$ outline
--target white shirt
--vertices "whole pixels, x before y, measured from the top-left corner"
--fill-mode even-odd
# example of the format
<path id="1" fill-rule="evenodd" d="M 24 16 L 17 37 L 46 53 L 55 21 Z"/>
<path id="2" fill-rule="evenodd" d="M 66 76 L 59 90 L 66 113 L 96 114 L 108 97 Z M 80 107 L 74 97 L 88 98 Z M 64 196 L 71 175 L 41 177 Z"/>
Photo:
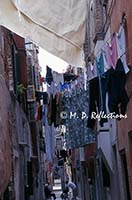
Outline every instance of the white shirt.
<path id="1" fill-rule="evenodd" d="M 126 37 L 124 27 L 125 26 L 121 25 L 119 31 L 116 35 L 117 47 L 118 58 L 120 58 L 121 55 L 121 60 L 123 64 L 126 75 L 130 70 L 128 67 L 126 60 Z"/>

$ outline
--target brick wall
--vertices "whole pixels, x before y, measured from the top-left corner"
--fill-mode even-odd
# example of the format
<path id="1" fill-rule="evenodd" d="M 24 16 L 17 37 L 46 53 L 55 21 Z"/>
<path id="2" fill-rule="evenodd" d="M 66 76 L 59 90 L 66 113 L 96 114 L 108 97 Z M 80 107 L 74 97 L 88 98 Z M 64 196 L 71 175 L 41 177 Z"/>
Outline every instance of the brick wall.
<path id="1" fill-rule="evenodd" d="M 10 97 L 8 89 L 9 87 L 9 78 L 8 74 L 9 74 L 8 64 L 10 56 L 10 45 L 11 43 L 9 35 L 9 31 L 4 29 L 3 27 L 0 27 L 0 95 L 1 93 L 0 98 L 0 178 L 0 195 L 3 193 L 7 186 L 9 182 L 12 171 L 12 152 L 11 148 L 12 144 L 11 139 L 11 130 L 12 122 L 11 124 L 10 105 Z"/>
<path id="2" fill-rule="evenodd" d="M 7 186 L 8 185 L 11 174 L 11 168 L 12 170 L 11 164 L 12 166 L 11 144 L 11 138 L 10 129 L 11 123 L 9 115 L 10 107 L 10 98 L 7 86 L 6 85 L 5 80 L 3 76 L 0 76 L 0 114 L 0 178 L 0 195 L 3 193 Z"/>
<path id="3" fill-rule="evenodd" d="M 103 7 L 100 0 L 96 0 L 95 7 L 95 39 L 94 39 L 96 43 L 96 40 L 102 40 L 103 38 L 103 33 L 104 19 L 104 14 Z"/>
<path id="4" fill-rule="evenodd" d="M 85 55 L 85 60 L 87 61 L 88 56 L 89 56 L 94 52 L 94 48 L 97 41 L 98 40 L 102 40 L 104 35 L 104 25 L 105 21 L 104 14 L 104 9 L 100 0 L 95 0 L 97 1 L 90 0 L 89 2 L 88 0 L 88 4 L 87 21 L 87 27 L 85 41 L 84 49 Z"/>

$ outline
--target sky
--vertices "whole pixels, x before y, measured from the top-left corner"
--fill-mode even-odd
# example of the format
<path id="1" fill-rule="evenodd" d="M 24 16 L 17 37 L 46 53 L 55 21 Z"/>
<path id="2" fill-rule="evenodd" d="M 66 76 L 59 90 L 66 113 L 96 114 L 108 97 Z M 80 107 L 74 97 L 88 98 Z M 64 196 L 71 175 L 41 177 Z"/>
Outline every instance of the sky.
<path id="1" fill-rule="evenodd" d="M 46 65 L 47 65 L 55 71 L 60 73 L 64 73 L 65 72 L 67 67 L 68 67 L 68 63 L 61 59 L 57 57 L 52 54 L 51 54 L 45 50 L 40 47 L 39 48 L 39 55 L 38 53 L 39 64 L 42 69 L 41 75 L 45 77 L 46 73 Z"/>

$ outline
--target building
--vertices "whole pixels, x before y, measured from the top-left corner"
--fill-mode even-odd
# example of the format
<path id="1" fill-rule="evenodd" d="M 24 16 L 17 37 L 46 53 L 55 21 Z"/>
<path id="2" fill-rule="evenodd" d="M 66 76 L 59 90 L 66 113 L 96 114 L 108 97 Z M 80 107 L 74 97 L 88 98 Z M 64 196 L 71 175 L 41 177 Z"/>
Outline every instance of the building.
<path id="1" fill-rule="evenodd" d="M 121 198 L 124 199 L 132 199 L 132 167 L 131 150 L 132 146 L 131 141 L 131 132 L 132 128 L 131 121 L 132 112 L 131 107 L 131 86 L 130 86 L 132 81 L 131 77 L 131 73 L 132 53 L 131 43 L 132 41 L 132 28 L 130 24 L 131 24 L 131 10 L 132 2 L 130 1 L 120 1 L 116 0 L 111 13 L 110 22 L 111 32 L 115 32 L 119 30 L 120 24 L 120 23 L 123 19 L 125 24 L 126 44 L 126 52 L 127 62 L 129 66 L 130 70 L 130 71 L 127 76 L 126 87 L 129 98 L 129 102 L 127 108 L 127 120 L 122 120 L 117 123 L 117 128 L 118 148 L 118 152 L 119 156 L 118 165 L 119 174 L 120 182 L 120 188 Z M 116 18 L 116 20 L 112 20 Z"/>
<path id="2" fill-rule="evenodd" d="M 40 91 L 40 71 L 37 57 L 38 53 L 38 47 L 32 44 L 32 52 L 30 52 L 30 56 L 35 64 L 29 66 L 28 57 L 28 51 L 25 46 L 25 40 L 19 36 L 15 34 L 3 27 L 0 27 L 0 71 L 0 90 L 2 94 L 0 98 L 1 104 L 1 145 L 0 150 L 1 154 L 0 167 L 1 165 L 0 175 L 1 179 L 0 184 L 0 198 L 3 200 L 14 200 L 37 199 L 35 198 L 44 199 L 43 181 L 42 170 L 43 169 L 42 164 L 44 165 L 43 160 L 44 145 L 42 142 L 42 140 L 44 144 L 44 140 L 42 132 L 41 119 L 35 119 L 35 115 L 37 107 L 35 107 L 37 104 L 37 99 L 35 99 L 35 91 Z M 30 97 L 32 94 L 32 102 L 29 102 L 29 94 L 28 90 L 30 85 L 32 86 L 30 89 L 34 88 L 34 90 L 30 90 Z M 33 76 L 31 81 L 29 75 L 30 68 L 35 71 L 34 72 Z M 32 109 L 32 116 L 29 104 L 34 103 L 34 111 Z"/>
<path id="3" fill-rule="evenodd" d="M 105 0 L 99 1 L 90 0 L 88 3 L 88 19 L 86 35 L 86 41 L 84 46 L 86 66 L 88 66 L 89 59 L 92 60 L 99 54 L 104 47 L 106 43 L 109 43 L 112 39 L 113 33 L 118 32 L 122 22 L 125 24 L 126 46 L 126 51 L 127 63 L 130 69 L 130 72 L 126 76 L 126 87 L 127 93 L 129 97 L 129 102 L 127 106 L 127 119 L 115 120 L 109 120 L 102 129 L 98 123 L 97 129 L 98 133 L 96 148 L 96 154 L 92 154 L 95 158 L 95 174 L 92 178 L 95 182 L 94 189 L 96 192 L 94 196 L 95 199 L 131 199 L 132 197 L 131 191 L 132 185 L 131 175 L 132 171 L 131 158 L 131 119 L 131 86 L 131 58 L 132 50 L 131 46 L 132 36 L 132 32 L 130 24 L 131 17 L 131 13 L 130 9 L 132 5 L 132 1 L 121 1 L 117 0 L 113 1 L 111 0 L 107 1 Z"/>

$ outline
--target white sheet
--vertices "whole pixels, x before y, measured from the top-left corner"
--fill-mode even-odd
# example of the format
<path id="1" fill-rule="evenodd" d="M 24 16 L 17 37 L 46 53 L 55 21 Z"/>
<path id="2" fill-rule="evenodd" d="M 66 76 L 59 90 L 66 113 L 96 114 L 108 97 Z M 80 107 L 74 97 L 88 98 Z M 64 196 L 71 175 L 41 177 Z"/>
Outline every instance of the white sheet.
<path id="1" fill-rule="evenodd" d="M 61 58 L 71 64 L 78 67 L 83 65 L 83 45 L 85 37 L 85 32 L 86 10 L 86 0 L 27 0 L 0 0 L 0 24 L 8 28 L 14 32 L 25 38 L 29 39 L 51 53 Z"/>

